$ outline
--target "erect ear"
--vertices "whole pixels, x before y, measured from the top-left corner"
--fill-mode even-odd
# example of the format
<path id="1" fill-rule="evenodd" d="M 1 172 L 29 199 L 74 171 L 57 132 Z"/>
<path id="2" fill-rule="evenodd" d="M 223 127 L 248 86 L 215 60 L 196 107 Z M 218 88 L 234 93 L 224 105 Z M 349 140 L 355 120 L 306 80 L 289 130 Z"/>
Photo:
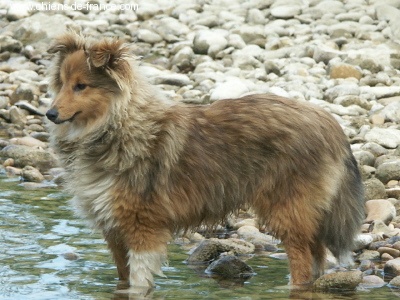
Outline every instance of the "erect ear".
<path id="1" fill-rule="evenodd" d="M 124 59 L 128 57 L 129 48 L 125 45 L 124 45 L 123 41 L 115 39 L 105 39 L 97 43 L 92 44 L 87 50 L 87 54 L 89 58 L 90 63 L 95 67 L 101 67 L 113 69 L 119 61 Z"/>
<path id="2" fill-rule="evenodd" d="M 48 53 L 55 53 L 59 52 L 63 54 L 70 53 L 80 50 L 84 49 L 85 41 L 84 42 L 84 37 L 80 34 L 74 31 L 70 31 L 66 33 L 57 38 L 53 45 L 48 49 Z"/>

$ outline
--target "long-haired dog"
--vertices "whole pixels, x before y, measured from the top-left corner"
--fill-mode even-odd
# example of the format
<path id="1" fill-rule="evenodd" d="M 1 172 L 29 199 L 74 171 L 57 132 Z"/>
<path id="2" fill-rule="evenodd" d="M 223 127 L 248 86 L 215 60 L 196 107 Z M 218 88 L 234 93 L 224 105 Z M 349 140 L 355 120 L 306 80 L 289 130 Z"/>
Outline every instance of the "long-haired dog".
<path id="1" fill-rule="evenodd" d="M 175 232 L 204 224 L 216 224 L 228 214 L 243 207 L 253 207 L 261 223 L 284 244 L 289 260 L 292 284 L 299 285 L 309 283 L 323 272 L 326 247 L 339 259 L 348 258 L 355 238 L 364 217 L 363 189 L 357 165 L 342 129 L 330 114 L 318 107 L 272 95 L 252 95 L 237 99 L 219 100 L 210 105 L 193 106 L 168 102 L 142 77 L 128 46 L 117 40 L 111 39 L 88 41 L 83 36 L 71 32 L 59 37 L 48 52 L 57 53 L 50 86 L 56 96 L 47 114 L 52 144 L 66 170 L 66 190 L 73 195 L 73 203 L 83 215 L 102 231 L 115 260 L 120 280 L 129 280 L 130 286 L 150 288 L 154 283 L 153 274 L 162 275 L 161 268 L 166 259 L 167 243 Z"/>

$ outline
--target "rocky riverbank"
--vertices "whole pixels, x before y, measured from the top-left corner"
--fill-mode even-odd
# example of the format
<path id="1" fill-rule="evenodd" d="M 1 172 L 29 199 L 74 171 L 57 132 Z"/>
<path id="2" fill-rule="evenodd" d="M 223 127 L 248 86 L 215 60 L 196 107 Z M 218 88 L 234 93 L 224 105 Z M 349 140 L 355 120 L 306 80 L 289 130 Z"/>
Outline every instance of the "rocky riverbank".
<path id="1" fill-rule="evenodd" d="M 93 7 L 72 8 L 72 0 L 68 9 L 46 9 L 39 2 L 0 0 L 0 154 L 3 171 L 10 176 L 21 176 L 27 188 L 39 188 L 45 184 L 62 183 L 62 169 L 57 168 L 57 159 L 48 146 L 48 136 L 43 115 L 52 98 L 47 91 L 48 82 L 47 73 L 52 57 L 45 52 L 51 40 L 69 27 L 81 29 L 85 34 L 97 36 L 115 36 L 134 43 L 134 53 L 140 58 L 143 70 L 153 84 L 158 85 L 171 100 L 191 103 L 206 104 L 222 98 L 269 92 L 320 105 L 333 114 L 348 136 L 361 169 L 366 190 L 366 219 L 356 252 L 361 274 L 353 271 L 352 285 L 381 286 L 388 282 L 387 278 L 394 277 L 392 284 L 400 287 L 400 248 L 400 125 L 400 0 L 381 1 L 377 0 L 325 1 L 278 0 L 188 1 L 137 1 L 137 7 L 121 9 L 122 1 L 113 1 L 114 9 L 98 10 Z M 275 252 L 277 243 L 270 236 L 260 232 L 251 213 L 239 219 L 232 219 L 230 236 L 248 243 L 245 250 Z M 222 253 L 239 254 L 227 246 L 222 246 L 217 242 L 214 259 Z M 92 4 L 108 4 L 102 0 L 96 0 Z M 202 236 L 194 235 L 193 241 L 200 241 Z"/>

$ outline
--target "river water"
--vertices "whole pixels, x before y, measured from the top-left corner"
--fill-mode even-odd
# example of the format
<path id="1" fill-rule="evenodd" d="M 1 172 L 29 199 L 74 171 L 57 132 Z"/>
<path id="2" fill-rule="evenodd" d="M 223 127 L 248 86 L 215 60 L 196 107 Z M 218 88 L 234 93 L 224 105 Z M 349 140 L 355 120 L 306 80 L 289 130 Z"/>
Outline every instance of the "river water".
<path id="1" fill-rule="evenodd" d="M 32 190 L 21 186 L 18 178 L 10 178 L 0 175 L 0 299 L 58 300 L 97 299 L 137 299 L 137 297 L 116 293 L 118 282 L 116 278 L 116 270 L 102 237 L 88 228 L 84 222 L 76 217 L 68 203 L 68 196 L 55 186 Z M 264 255 L 256 255 L 246 260 L 257 274 L 244 283 L 224 282 L 205 276 L 203 272 L 189 268 L 184 262 L 187 257 L 187 249 L 177 244 L 170 244 L 169 249 L 169 266 L 162 269 L 168 278 L 156 278 L 156 288 L 148 299 L 289 299 L 290 293 L 287 287 L 288 277 L 287 261 L 275 259 Z M 386 287 L 371 289 L 363 288 L 351 293 L 290 295 L 294 299 L 398 299 L 400 291 Z"/>

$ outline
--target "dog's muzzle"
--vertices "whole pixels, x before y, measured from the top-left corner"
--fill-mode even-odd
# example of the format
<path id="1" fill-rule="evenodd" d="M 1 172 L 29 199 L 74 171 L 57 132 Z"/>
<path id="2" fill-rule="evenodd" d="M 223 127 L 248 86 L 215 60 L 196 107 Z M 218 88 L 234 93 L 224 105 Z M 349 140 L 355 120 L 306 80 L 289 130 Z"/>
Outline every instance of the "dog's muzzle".
<path id="1" fill-rule="evenodd" d="M 46 117 L 51 121 L 55 123 L 59 123 L 58 120 L 59 113 L 58 113 L 57 109 L 52 108 L 50 109 L 46 112 Z"/>

